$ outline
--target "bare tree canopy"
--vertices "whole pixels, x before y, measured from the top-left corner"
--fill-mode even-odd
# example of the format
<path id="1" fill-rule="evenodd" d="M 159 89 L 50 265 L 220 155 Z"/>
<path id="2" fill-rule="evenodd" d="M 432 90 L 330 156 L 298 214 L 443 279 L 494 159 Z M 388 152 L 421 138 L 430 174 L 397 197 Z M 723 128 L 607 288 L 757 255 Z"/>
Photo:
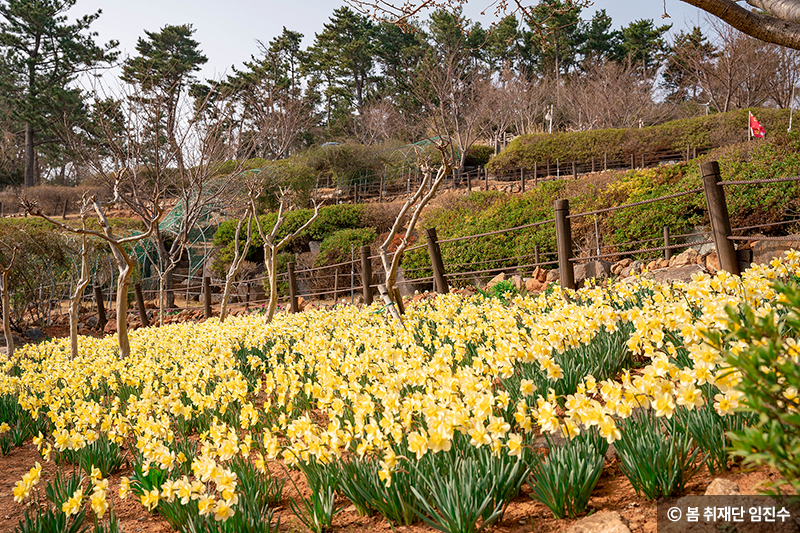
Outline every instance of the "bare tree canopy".
<path id="1" fill-rule="evenodd" d="M 747 0 L 747 3 L 761 11 L 749 10 L 741 6 L 734 0 L 680 0 L 715 16 L 744 33 L 764 41 L 800 50 L 800 0 Z M 380 20 L 397 24 L 402 28 L 410 28 L 409 21 L 423 11 L 429 9 L 448 8 L 452 9 L 466 4 L 469 0 L 401 0 L 397 2 L 382 0 L 345 0 L 348 5 L 361 12 Z M 525 5 L 519 0 L 500 0 L 487 4 L 487 9 L 492 8 L 499 14 L 519 13 L 527 19 L 531 19 L 530 14 L 536 5 Z M 588 4 L 584 0 L 567 0 L 563 2 L 565 9 Z"/>

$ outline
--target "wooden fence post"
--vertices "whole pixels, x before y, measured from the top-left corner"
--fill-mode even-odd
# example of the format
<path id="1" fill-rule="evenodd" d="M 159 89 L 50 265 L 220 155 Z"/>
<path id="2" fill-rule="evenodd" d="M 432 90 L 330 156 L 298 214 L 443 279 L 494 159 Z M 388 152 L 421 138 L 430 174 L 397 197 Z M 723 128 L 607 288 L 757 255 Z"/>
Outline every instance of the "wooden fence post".
<path id="1" fill-rule="evenodd" d="M 534 185 L 537 186 L 538 186 L 538 163 L 536 162 L 534 162 Z"/>
<path id="2" fill-rule="evenodd" d="M 65 197 L 64 201 L 62 213 L 62 220 L 64 220 L 66 219 L 68 203 L 68 199 L 66 198 Z"/>
<path id="3" fill-rule="evenodd" d="M 697 147 L 693 147 L 692 151 L 693 157 L 691 158 L 696 159 L 697 159 L 698 155 L 698 151 Z"/>
<path id="4" fill-rule="evenodd" d="M 434 283 L 434 289 L 441 294 L 445 294 L 449 292 L 449 287 L 445 275 L 445 271 L 435 228 L 429 228 L 425 230 L 426 240 L 433 271 Z"/>
<path id="5" fill-rule="evenodd" d="M 595 158 L 596 157 L 592 156 L 591 161 L 591 172 L 594 173 L 595 171 Z"/>
<path id="6" fill-rule="evenodd" d="M 381 177 L 380 187 L 379 198 L 379 202 L 383 201 L 384 194 L 385 180 L 385 168 L 384 171 Z"/>
<path id="7" fill-rule="evenodd" d="M 642 169 L 646 168 L 646 166 L 645 153 L 642 153 L 641 160 L 641 167 Z"/>
<path id="8" fill-rule="evenodd" d="M 719 185 L 720 177 L 720 170 L 717 161 L 700 164 L 701 173 L 703 180 L 703 186 L 716 249 L 721 269 L 735 275 L 740 274 L 736 251 L 731 240 L 728 238 L 732 233 L 723 186 Z"/>
<path id="9" fill-rule="evenodd" d="M 525 193 L 525 171 L 524 167 L 520 169 L 521 191 L 523 193 Z"/>
<path id="10" fill-rule="evenodd" d="M 572 163 L 572 171 L 573 179 L 576 180 L 577 180 L 578 176 L 577 168 L 577 164 L 574 160 Z"/>
<path id="11" fill-rule="evenodd" d="M 149 322 L 145 306 L 144 301 L 142 290 L 141 283 L 134 283 L 134 290 L 137 308 L 139 314 L 142 327 L 149 327 Z"/>
<path id="12" fill-rule="evenodd" d="M 548 178 L 551 174 L 551 165 L 549 157 L 547 160 L 547 176 Z"/>
<path id="13" fill-rule="evenodd" d="M 212 314 L 211 303 L 211 285 L 209 276 L 204 276 L 202 283 L 203 296 L 204 306 L 204 316 L 206 319 L 211 318 Z"/>
<path id="14" fill-rule="evenodd" d="M 631 165 L 631 170 L 635 169 L 635 154 L 632 153 L 631 156 L 631 160 L 630 167 Z"/>
<path id="15" fill-rule="evenodd" d="M 572 256 L 572 250 L 571 227 L 569 217 L 569 204 L 568 199 L 556 199 L 554 205 L 555 209 L 556 231 L 560 283 L 563 288 L 575 289 L 574 272 L 574 265 L 570 260 Z"/>
<path id="16" fill-rule="evenodd" d="M 669 228 L 665 225 L 663 228 L 663 238 L 665 250 L 664 251 L 664 256 L 666 260 L 670 260 L 673 254 L 673 250 L 670 248 L 671 244 Z"/>
<path id="17" fill-rule="evenodd" d="M 604 170 L 608 170 L 608 163 L 607 152 L 604 152 Z"/>
<path id="18" fill-rule="evenodd" d="M 94 289 L 94 293 L 98 311 L 98 328 L 103 331 L 107 322 L 107 318 L 104 305 L 104 298 L 101 287 L 95 284 Z"/>
<path id="19" fill-rule="evenodd" d="M 487 191 L 488 191 L 488 172 L 484 167 L 483 171 L 484 185 L 484 190 Z"/>
<path id="20" fill-rule="evenodd" d="M 295 271 L 295 262 L 292 261 L 287 263 L 289 285 L 290 307 L 290 313 L 297 313 L 299 309 L 297 297 L 297 287 Z"/>
<path id="21" fill-rule="evenodd" d="M 471 173 L 469 172 L 466 173 L 467 181 L 467 188 L 468 192 L 471 192 L 472 190 L 472 180 Z"/>
<path id="22" fill-rule="evenodd" d="M 362 284 L 364 305 L 369 307 L 373 302 L 373 295 L 371 286 L 373 282 L 372 267 L 369 257 L 371 249 L 369 245 L 365 245 L 360 248 L 361 254 L 362 280 Z"/>

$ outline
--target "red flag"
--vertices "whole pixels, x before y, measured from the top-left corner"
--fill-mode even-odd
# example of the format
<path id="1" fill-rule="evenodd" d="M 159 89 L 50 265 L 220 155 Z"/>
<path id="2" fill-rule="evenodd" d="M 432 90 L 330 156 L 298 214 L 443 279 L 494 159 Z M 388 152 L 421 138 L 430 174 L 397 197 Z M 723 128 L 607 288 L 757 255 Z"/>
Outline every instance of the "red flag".
<path id="1" fill-rule="evenodd" d="M 749 126 L 752 137 L 764 138 L 766 133 L 765 129 L 758 121 L 751 112 L 749 115 Z"/>

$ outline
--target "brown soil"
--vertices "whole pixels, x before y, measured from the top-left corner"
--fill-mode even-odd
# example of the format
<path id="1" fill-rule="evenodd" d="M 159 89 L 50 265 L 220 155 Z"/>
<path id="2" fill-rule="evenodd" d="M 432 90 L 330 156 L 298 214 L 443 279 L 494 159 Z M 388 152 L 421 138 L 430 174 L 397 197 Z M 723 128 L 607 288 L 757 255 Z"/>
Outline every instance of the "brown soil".
<path id="1" fill-rule="evenodd" d="M 656 504 L 636 495 L 627 479 L 619 470 L 617 459 L 606 462 L 605 469 L 590 501 L 589 511 L 612 510 L 619 512 L 628 522 L 632 533 L 656 533 Z M 43 463 L 33 443 L 29 440 L 20 447 L 13 449 L 9 455 L 0 457 L 0 532 L 12 532 L 30 504 L 30 499 L 24 504 L 16 504 L 13 499 L 13 489 L 16 482 L 39 460 L 43 465 L 42 480 L 37 487 L 42 498 L 44 485 L 55 473 L 54 463 Z M 557 532 L 564 531 L 577 520 L 556 520 L 545 506 L 532 500 L 528 494 L 528 487 L 524 486 L 523 491 L 509 506 L 503 520 L 492 529 L 498 533 Z M 120 476 L 129 474 L 129 467 L 109 479 L 109 494 L 113 508 L 126 532 L 135 533 L 165 533 L 173 531 L 162 518 L 147 511 L 133 495 L 121 501 L 118 494 Z M 364 533 L 368 531 L 391 532 L 389 523 L 379 516 L 369 517 L 359 516 L 347 500 L 341 497 L 336 504 L 343 509 L 334 517 L 334 532 L 349 533 Z M 718 476 L 738 483 L 742 494 L 756 494 L 759 482 L 775 479 L 776 474 L 764 468 L 749 470 L 735 467 L 729 471 Z M 281 516 L 281 531 L 291 532 L 304 531 L 305 527 L 290 510 L 289 497 L 298 495 L 294 486 L 287 480 L 283 500 L 277 511 Z M 692 479 L 686 494 L 702 494 L 713 478 L 703 470 Z M 395 528 L 406 533 L 434 532 L 426 525 L 416 524 L 409 527 Z M 301 492 L 309 493 L 301 473 L 294 471 L 289 474 Z M 285 477 L 288 473 L 279 465 L 273 465 L 273 474 Z"/>

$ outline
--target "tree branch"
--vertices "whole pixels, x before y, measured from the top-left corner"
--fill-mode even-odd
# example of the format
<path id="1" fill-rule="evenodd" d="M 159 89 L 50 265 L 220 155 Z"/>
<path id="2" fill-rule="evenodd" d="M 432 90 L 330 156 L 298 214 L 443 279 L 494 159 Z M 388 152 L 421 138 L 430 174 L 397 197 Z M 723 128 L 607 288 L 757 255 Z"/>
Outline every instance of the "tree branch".
<path id="1" fill-rule="evenodd" d="M 738 5 L 731 0 L 680 0 L 708 12 L 741 31 L 760 40 L 795 49 L 800 49 L 800 24 L 783 20 L 770 16 L 750 11 Z M 774 4 L 769 0 L 759 0 L 766 4 Z"/>

